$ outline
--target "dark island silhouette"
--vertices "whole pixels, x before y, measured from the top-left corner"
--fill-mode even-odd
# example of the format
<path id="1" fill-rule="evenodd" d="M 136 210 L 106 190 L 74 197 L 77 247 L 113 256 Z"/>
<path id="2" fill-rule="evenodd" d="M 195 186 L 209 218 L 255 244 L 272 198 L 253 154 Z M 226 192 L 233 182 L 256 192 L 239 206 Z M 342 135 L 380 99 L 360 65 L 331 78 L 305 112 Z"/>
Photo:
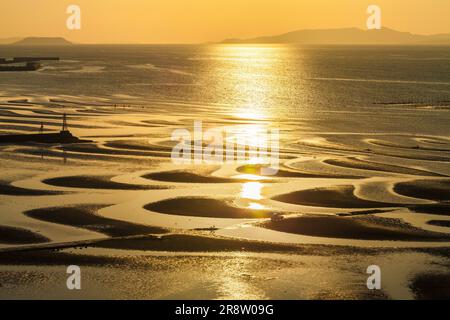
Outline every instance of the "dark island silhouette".
<path id="1" fill-rule="evenodd" d="M 17 42 L 21 40 L 21 38 L 17 37 L 12 37 L 8 38 L 0 38 L 0 45 L 7 45 Z"/>
<path id="2" fill-rule="evenodd" d="M 51 46 L 72 45 L 73 43 L 61 37 L 28 37 L 12 43 L 12 45 L 23 46 Z"/>
<path id="3" fill-rule="evenodd" d="M 419 35 L 406 32 L 402 32 L 387 28 L 383 28 L 379 30 L 365 30 L 357 28 L 338 28 L 340 29 L 299 30 L 278 35 L 270 36 L 264 36 L 247 39 L 227 39 L 221 43 L 240 44 L 287 44 L 291 43 L 300 44 L 330 44 L 377 45 L 387 44 L 394 45 L 417 45 L 450 44 L 450 34 L 424 35 Z"/>

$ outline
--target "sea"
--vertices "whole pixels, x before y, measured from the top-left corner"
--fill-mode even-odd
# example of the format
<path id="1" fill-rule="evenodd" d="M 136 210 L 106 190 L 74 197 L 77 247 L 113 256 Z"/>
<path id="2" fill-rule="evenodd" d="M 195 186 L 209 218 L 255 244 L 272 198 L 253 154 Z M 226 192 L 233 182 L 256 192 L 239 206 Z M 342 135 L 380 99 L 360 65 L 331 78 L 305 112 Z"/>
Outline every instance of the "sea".
<path id="1" fill-rule="evenodd" d="M 450 46 L 312 46 L 278 45 L 82 45 L 51 47 L 0 46 L 0 57 L 31 56 L 60 56 L 59 62 L 44 62 L 44 67 L 38 72 L 0 73 L 0 93 L 4 96 L 80 96 L 130 101 L 141 104 L 151 112 L 156 105 L 165 105 L 167 114 L 179 107 L 184 110 L 217 111 L 239 116 L 250 112 L 254 117 L 271 118 L 307 118 L 317 113 L 358 111 L 362 112 L 381 111 L 394 107 L 399 112 L 415 109 L 444 109 L 450 105 Z"/>

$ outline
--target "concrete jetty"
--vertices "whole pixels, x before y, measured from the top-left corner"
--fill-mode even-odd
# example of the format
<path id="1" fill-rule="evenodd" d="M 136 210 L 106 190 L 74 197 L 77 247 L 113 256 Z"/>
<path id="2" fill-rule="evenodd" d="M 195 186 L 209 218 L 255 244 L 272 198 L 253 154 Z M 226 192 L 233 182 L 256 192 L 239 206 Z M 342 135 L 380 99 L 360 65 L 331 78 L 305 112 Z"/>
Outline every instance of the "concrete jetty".
<path id="1" fill-rule="evenodd" d="M 7 135 L 0 135 L 0 144 L 5 144 L 26 143 L 31 142 L 35 143 L 52 144 L 60 143 L 65 144 L 81 143 L 92 142 L 91 140 L 84 140 L 80 139 L 72 134 L 68 129 L 66 113 L 65 115 L 64 113 L 63 118 L 62 131 L 55 133 L 43 133 L 43 126 L 41 124 L 40 133 L 36 134 L 29 134 Z"/>

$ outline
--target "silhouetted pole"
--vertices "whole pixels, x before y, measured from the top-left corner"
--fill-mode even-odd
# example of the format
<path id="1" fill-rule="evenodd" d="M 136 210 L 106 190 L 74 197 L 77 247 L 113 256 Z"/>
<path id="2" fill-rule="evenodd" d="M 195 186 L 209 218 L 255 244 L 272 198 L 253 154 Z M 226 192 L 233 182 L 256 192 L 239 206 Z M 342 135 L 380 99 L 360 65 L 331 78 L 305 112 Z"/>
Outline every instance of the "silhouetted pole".
<path id="1" fill-rule="evenodd" d="M 44 125 L 42 121 L 41 123 L 39 133 L 42 134 L 43 134 L 44 130 Z"/>

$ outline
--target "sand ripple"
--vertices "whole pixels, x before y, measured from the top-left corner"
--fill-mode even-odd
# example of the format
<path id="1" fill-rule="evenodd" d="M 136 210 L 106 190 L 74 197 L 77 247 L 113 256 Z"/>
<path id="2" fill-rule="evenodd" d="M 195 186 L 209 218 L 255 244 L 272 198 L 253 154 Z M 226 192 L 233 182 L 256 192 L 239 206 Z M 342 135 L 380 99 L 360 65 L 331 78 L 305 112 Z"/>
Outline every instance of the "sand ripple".
<path id="1" fill-rule="evenodd" d="M 25 212 L 24 214 L 29 217 L 40 220 L 55 223 L 91 230 L 115 237 L 151 234 L 163 233 L 167 231 L 161 228 L 146 226 L 105 218 L 98 215 L 97 211 L 106 205 L 94 205 L 86 206 L 68 207 L 58 207 L 38 209 Z"/>
<path id="2" fill-rule="evenodd" d="M 274 200 L 298 205 L 318 207 L 341 208 L 378 208 L 395 207 L 398 205 L 361 199 L 354 195 L 355 188 L 351 185 L 345 185 L 343 186 L 338 186 L 305 190 L 293 192 L 288 194 L 280 195 L 273 198 Z"/>

